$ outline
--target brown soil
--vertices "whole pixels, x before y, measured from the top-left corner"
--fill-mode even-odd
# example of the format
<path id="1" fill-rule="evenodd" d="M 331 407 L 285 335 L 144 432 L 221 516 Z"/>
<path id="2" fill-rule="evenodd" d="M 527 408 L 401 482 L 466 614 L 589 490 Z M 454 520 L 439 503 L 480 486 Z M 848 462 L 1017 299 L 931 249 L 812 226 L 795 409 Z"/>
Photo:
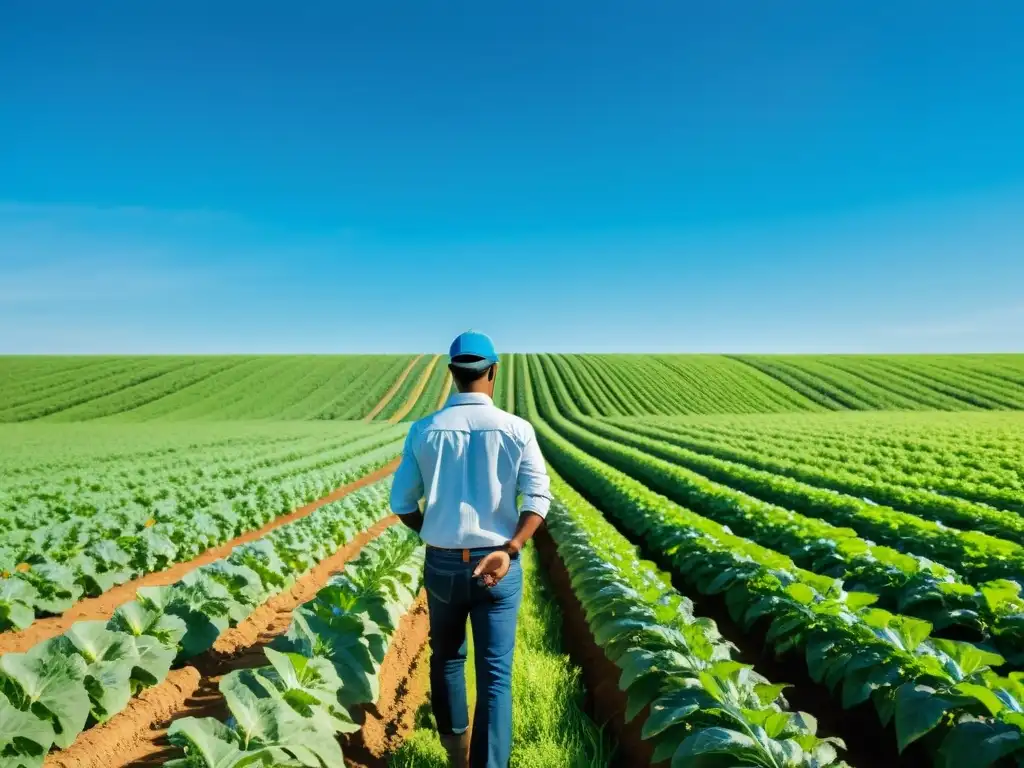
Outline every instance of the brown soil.
<path id="1" fill-rule="evenodd" d="M 24 652 L 38 643 L 61 634 L 77 621 L 109 619 L 119 606 L 134 599 L 138 588 L 148 586 L 163 586 L 175 583 L 195 568 L 208 564 L 227 556 L 238 545 L 257 540 L 272 530 L 306 516 L 323 505 L 337 500 L 352 492 L 377 481 L 393 473 L 400 460 L 396 459 L 376 471 L 338 489 L 326 496 L 285 515 L 279 516 L 261 528 L 244 534 L 209 550 L 192 560 L 175 564 L 165 570 L 148 574 L 118 586 L 97 597 L 84 599 L 60 616 L 39 619 L 23 631 L 0 633 L 0 654 Z"/>
<path id="2" fill-rule="evenodd" d="M 597 724 L 607 728 L 620 744 L 611 764 L 617 768 L 630 768 L 651 764 L 652 747 L 641 739 L 641 730 L 648 713 L 647 707 L 629 723 L 624 722 L 628 697 L 617 687 L 621 672 L 606 656 L 593 639 L 582 608 L 572 588 L 568 572 L 559 557 L 554 543 L 546 529 L 542 528 L 534 538 L 540 560 L 549 575 L 553 591 L 562 610 L 563 622 L 563 642 L 573 662 L 581 668 L 586 691 L 585 708 Z M 668 765 L 662 761 L 658 766 Z"/>
<path id="3" fill-rule="evenodd" d="M 287 630 L 294 609 L 314 596 L 332 574 L 336 573 L 368 543 L 397 521 L 396 516 L 389 516 L 365 531 L 296 581 L 290 589 L 273 597 L 236 627 L 223 632 L 211 650 L 191 660 L 189 666 L 172 672 L 164 682 L 149 689 L 131 702 L 129 707 L 106 723 L 85 731 L 69 748 L 49 755 L 45 763 L 46 768 L 112 768 L 116 766 L 141 766 L 160 765 L 177 751 L 166 743 L 166 732 L 172 721 L 185 717 L 226 717 L 227 711 L 218 689 L 219 678 L 231 671 L 265 665 L 267 660 L 261 650 Z"/>
<path id="4" fill-rule="evenodd" d="M 399 423 L 414 408 L 416 403 L 421 396 L 440 358 L 440 355 L 435 355 L 425 369 L 415 387 L 404 404 L 388 419 L 389 423 Z"/>
<path id="5" fill-rule="evenodd" d="M 388 404 L 402 385 L 415 365 L 423 356 L 422 354 L 413 358 L 399 376 L 391 387 L 369 413 L 362 419 L 367 422 L 372 421 Z"/>
<path id="6" fill-rule="evenodd" d="M 390 515 L 359 534 L 335 553 L 320 563 L 295 582 L 290 589 L 274 596 L 252 613 L 245 621 L 221 634 L 213 646 L 214 665 L 219 665 L 241 653 L 248 653 L 260 649 L 272 639 L 287 630 L 294 609 L 312 599 L 331 576 L 341 570 L 344 564 L 355 557 L 366 544 L 376 538 L 389 527 L 398 522 L 397 516 Z"/>
<path id="7" fill-rule="evenodd" d="M 429 631 L 429 624 L 425 592 L 421 592 L 415 603 L 399 624 L 379 673 L 380 693 L 377 704 L 365 706 L 362 713 L 364 718 L 361 730 L 346 737 L 343 744 L 347 765 L 351 768 L 385 768 L 389 762 L 389 755 L 394 753 L 414 728 L 416 712 L 427 696 L 427 677 L 420 673 L 427 657 L 425 652 Z"/>
<path id="8" fill-rule="evenodd" d="M 153 724 L 166 721 L 196 698 L 201 684 L 201 675 L 194 666 L 171 671 L 162 683 L 145 691 L 130 701 L 128 707 L 106 723 L 84 732 L 69 749 L 49 754 L 44 764 L 48 768 L 82 768 L 86 766 L 111 766 L 122 764 L 125 756 L 132 753 L 148 738 Z"/>

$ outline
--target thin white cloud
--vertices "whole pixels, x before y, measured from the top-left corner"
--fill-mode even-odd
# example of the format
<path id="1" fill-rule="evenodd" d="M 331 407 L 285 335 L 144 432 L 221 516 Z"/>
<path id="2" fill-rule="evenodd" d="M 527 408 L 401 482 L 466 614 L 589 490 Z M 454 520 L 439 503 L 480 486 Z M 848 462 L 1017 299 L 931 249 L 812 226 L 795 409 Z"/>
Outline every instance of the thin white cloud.
<path id="1" fill-rule="evenodd" d="M 154 263 L 145 263 L 137 258 L 133 261 L 104 259 L 91 262 L 73 261 L 55 261 L 12 270 L 0 268 L 0 305 L 4 306 L 41 304 L 59 301 L 90 302 L 105 302 L 147 298 L 201 288 L 211 282 L 211 276 L 192 269 Z"/>
<path id="2" fill-rule="evenodd" d="M 0 307 L 43 307 L 48 303 L 56 310 L 55 302 L 103 302 L 112 304 L 198 290 L 217 281 L 217 273 L 202 256 L 201 239 L 193 236 L 206 227 L 215 231 L 226 219 L 217 212 L 164 210 L 140 207 L 107 207 L 0 202 Z"/>

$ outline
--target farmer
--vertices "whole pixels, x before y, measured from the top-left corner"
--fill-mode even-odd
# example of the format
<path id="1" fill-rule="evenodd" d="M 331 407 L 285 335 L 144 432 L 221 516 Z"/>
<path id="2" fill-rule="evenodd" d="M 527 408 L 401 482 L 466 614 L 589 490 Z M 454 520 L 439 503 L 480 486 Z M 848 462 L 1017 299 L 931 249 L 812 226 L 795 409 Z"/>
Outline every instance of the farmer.
<path id="1" fill-rule="evenodd" d="M 512 732 L 511 676 L 518 609 L 522 593 L 521 549 L 541 525 L 551 502 L 548 476 L 531 424 L 496 407 L 492 400 L 499 360 L 489 336 L 466 331 L 451 344 L 449 367 L 457 390 L 441 410 L 411 425 L 392 489 L 391 508 L 407 526 L 418 532 L 427 545 L 425 575 L 430 625 L 432 707 L 440 736 L 452 765 L 461 768 L 506 768 L 509 762 Z M 471 740 L 464 669 L 467 651 L 466 618 L 471 622 L 474 642 L 477 694 Z M 519 510 L 516 506 L 517 494 L 522 496 Z"/>

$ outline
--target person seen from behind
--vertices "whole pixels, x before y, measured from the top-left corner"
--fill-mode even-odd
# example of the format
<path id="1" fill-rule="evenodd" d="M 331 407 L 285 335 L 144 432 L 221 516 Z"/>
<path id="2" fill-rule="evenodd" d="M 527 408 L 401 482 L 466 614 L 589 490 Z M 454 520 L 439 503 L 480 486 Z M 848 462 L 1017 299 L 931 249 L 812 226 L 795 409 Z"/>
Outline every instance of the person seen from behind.
<path id="1" fill-rule="evenodd" d="M 512 723 L 511 674 L 522 582 L 519 552 L 541 525 L 552 502 L 548 476 L 531 424 L 496 407 L 492 400 L 499 360 L 489 336 L 466 331 L 451 344 L 449 367 L 457 390 L 441 410 L 411 425 L 393 484 L 390 507 L 407 526 L 418 532 L 427 546 L 424 581 L 428 597 L 431 657 L 431 702 L 441 740 L 452 764 L 458 768 L 507 768 L 511 751 Z M 467 651 L 467 617 L 471 625 L 474 639 L 477 694 L 471 737 L 464 669 Z"/>

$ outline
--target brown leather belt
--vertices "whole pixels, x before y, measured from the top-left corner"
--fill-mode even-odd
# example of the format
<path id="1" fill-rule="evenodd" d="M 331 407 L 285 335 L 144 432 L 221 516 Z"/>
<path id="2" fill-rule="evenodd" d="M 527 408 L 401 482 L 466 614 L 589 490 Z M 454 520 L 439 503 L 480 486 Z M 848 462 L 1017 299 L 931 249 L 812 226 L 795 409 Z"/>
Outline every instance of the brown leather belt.
<path id="1" fill-rule="evenodd" d="M 466 563 L 470 562 L 470 548 L 451 548 L 439 547 L 427 544 L 427 548 L 441 551 L 454 552 L 462 552 L 462 561 Z"/>
<path id="2" fill-rule="evenodd" d="M 447 552 L 462 552 L 462 561 L 467 563 L 470 562 L 470 553 L 472 549 L 484 549 L 496 551 L 502 550 L 502 546 L 486 547 L 464 548 L 449 548 L 436 546 L 427 544 L 427 548 Z"/>

